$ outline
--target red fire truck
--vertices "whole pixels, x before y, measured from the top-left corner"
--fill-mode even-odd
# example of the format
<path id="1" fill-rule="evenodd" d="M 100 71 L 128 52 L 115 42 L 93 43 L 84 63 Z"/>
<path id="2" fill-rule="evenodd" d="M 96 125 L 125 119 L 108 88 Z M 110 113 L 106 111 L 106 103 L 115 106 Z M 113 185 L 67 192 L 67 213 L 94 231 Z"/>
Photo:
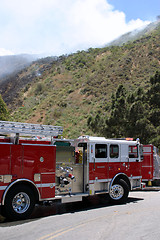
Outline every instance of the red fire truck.
<path id="1" fill-rule="evenodd" d="M 29 217 L 33 210 L 35 203 L 54 200 L 58 200 L 64 203 L 77 201 L 81 201 L 83 197 L 103 193 L 108 193 L 111 201 L 117 203 L 126 201 L 130 190 L 141 188 L 141 166 L 140 145 L 139 141 L 114 140 L 101 137 L 97 137 L 83 136 L 73 140 L 62 139 L 54 138 L 62 134 L 62 127 L 33 124 L 9 122 L 0 121 L 0 131 L 1 135 L 0 142 L 0 202 L 2 215 L 10 219 L 24 219 Z M 36 138 L 40 135 L 42 139 Z M 28 134 L 28 138 L 24 137 Z"/>
<path id="2" fill-rule="evenodd" d="M 155 182 L 160 180 L 160 161 L 158 153 L 158 149 L 154 146 L 150 144 L 146 145 L 143 145 L 143 153 L 142 170 L 141 169 L 142 177 L 142 181 L 148 183 L 148 185 L 152 185 L 151 181 L 152 182 L 155 181 Z"/>

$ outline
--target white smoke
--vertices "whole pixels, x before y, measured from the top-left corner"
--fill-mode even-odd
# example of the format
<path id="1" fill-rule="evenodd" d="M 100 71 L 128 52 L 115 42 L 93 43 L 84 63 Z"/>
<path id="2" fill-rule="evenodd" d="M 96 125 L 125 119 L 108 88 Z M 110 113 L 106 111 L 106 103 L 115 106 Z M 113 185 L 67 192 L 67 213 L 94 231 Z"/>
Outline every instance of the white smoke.
<path id="1" fill-rule="evenodd" d="M 0 13 L 0 30 L 1 34 L 0 43 L 0 54 L 12 52 L 16 54 L 25 53 L 39 54 L 45 52 L 51 55 L 59 55 L 93 47 L 98 47 L 108 43 L 123 34 L 127 32 L 146 25 L 150 22 L 137 19 L 133 20 L 127 23 L 126 20 L 125 13 L 116 10 L 105 0 L 33 0 L 6 0 L 1 0 Z"/>
<path id="2" fill-rule="evenodd" d="M 13 55 L 15 54 L 12 52 L 12 51 L 4 49 L 5 48 L 0 48 L 0 56 Z"/>

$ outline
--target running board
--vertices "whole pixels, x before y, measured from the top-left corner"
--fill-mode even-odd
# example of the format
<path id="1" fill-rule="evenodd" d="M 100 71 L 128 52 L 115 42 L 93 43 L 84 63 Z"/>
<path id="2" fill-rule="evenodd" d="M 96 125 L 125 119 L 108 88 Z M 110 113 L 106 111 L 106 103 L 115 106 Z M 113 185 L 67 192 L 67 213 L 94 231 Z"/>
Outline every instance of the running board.
<path id="1" fill-rule="evenodd" d="M 75 195 L 70 195 L 60 196 L 56 196 L 55 199 L 60 200 L 61 200 L 61 203 L 66 203 L 75 202 L 82 201 L 82 198 L 87 196 L 90 194 L 79 194 Z"/>

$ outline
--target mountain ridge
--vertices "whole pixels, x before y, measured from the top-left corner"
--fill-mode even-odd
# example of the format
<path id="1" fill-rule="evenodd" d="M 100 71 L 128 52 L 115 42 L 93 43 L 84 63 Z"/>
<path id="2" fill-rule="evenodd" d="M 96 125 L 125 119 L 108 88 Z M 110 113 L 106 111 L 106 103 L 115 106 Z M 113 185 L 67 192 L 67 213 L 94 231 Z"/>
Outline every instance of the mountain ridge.
<path id="1" fill-rule="evenodd" d="M 146 26 L 141 29 L 140 27 L 140 29 L 136 29 L 132 31 L 125 34 L 124 34 L 118 38 L 114 40 L 105 46 L 121 46 L 126 43 L 130 41 L 134 41 L 144 36 L 152 31 L 154 31 L 158 26 L 160 22 L 160 21 L 159 17 L 158 20 L 154 22 L 152 22 Z"/>

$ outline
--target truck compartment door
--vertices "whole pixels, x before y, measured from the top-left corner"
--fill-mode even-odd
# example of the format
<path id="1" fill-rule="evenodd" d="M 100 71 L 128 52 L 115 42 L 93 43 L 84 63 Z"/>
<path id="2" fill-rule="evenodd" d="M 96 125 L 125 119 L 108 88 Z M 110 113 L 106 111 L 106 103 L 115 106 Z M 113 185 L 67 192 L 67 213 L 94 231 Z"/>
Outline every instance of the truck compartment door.
<path id="1" fill-rule="evenodd" d="M 30 179 L 32 181 L 36 184 L 39 189 L 41 193 L 41 198 L 44 199 L 53 198 L 55 195 L 55 177 L 56 157 L 56 147 L 52 145 L 40 145 L 36 144 L 32 145 L 28 144 L 29 145 L 25 144 L 23 146 L 23 176 Z"/>
<path id="2" fill-rule="evenodd" d="M 11 170 L 11 144 L 7 143 L 0 143 L 0 175 L 5 175 L 10 174 Z"/>

